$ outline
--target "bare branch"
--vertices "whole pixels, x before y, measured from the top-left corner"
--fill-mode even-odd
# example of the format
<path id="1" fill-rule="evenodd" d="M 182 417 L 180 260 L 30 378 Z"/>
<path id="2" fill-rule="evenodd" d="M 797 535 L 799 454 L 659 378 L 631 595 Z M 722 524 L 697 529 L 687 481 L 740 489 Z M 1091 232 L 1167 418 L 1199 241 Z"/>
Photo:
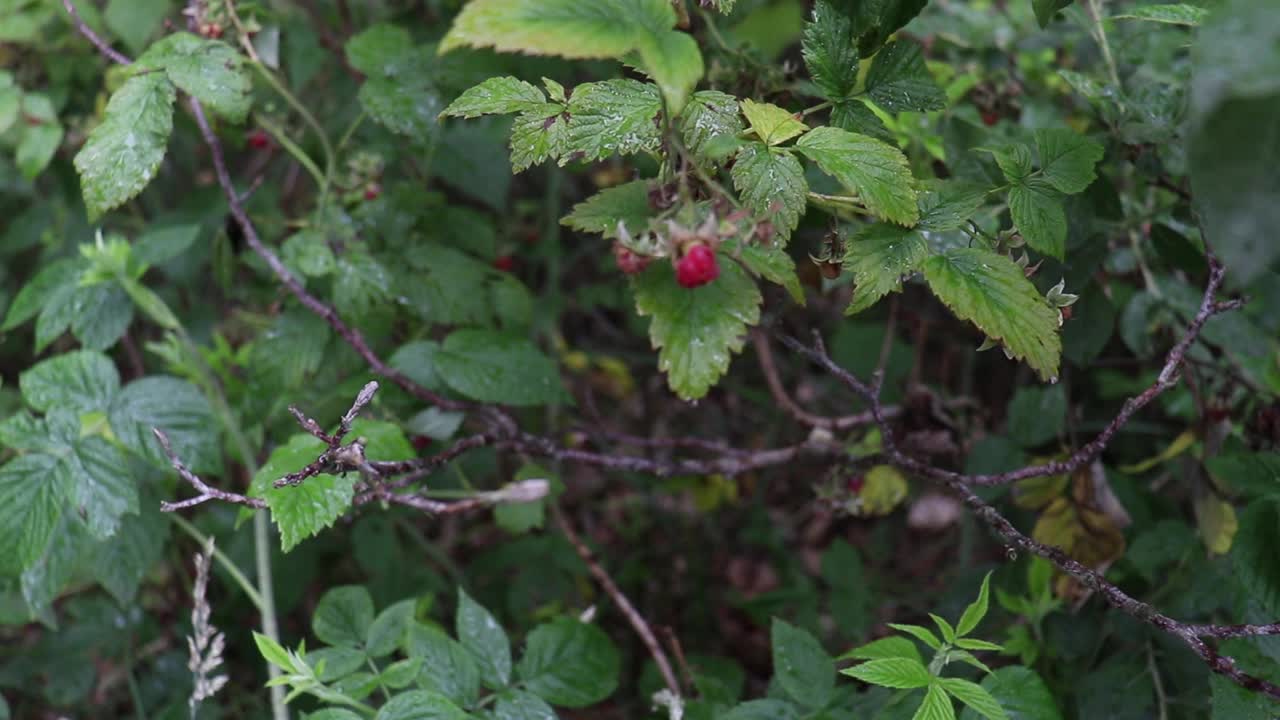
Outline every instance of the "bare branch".
<path id="1" fill-rule="evenodd" d="M 132 60 L 125 55 L 114 49 L 103 39 L 94 32 L 83 20 L 71 0 L 62 0 L 62 4 L 78 32 L 88 40 L 107 58 L 116 64 L 125 65 L 131 64 Z"/>
<path id="2" fill-rule="evenodd" d="M 169 438 L 159 428 L 152 428 L 153 433 L 159 442 L 171 465 L 178 473 L 181 478 L 191 485 L 200 493 L 197 497 L 174 503 L 165 501 L 161 503 L 161 511 L 171 512 L 203 503 L 213 499 L 260 509 L 265 508 L 267 504 L 263 500 L 221 490 L 211 487 L 190 471 L 172 449 Z"/>
<path id="3" fill-rule="evenodd" d="M 591 551 L 572 528 L 558 506 L 553 505 L 552 510 L 559 526 L 599 584 L 618 607 L 647 648 L 657 667 L 668 689 L 678 697 L 681 696 L 680 687 L 670 662 L 648 623 L 614 582 L 610 576 L 597 561 Z"/>

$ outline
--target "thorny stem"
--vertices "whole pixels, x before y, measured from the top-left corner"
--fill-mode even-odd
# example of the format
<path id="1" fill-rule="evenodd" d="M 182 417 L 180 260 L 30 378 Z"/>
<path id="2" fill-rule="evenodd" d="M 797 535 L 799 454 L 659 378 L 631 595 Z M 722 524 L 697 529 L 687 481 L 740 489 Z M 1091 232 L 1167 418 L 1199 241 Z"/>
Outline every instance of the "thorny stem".
<path id="1" fill-rule="evenodd" d="M 1105 30 L 1102 23 L 1100 0 L 1084 0 L 1085 11 L 1090 20 L 1090 32 L 1099 46 L 1111 82 L 1118 91 L 1121 87 L 1116 65 Z"/>

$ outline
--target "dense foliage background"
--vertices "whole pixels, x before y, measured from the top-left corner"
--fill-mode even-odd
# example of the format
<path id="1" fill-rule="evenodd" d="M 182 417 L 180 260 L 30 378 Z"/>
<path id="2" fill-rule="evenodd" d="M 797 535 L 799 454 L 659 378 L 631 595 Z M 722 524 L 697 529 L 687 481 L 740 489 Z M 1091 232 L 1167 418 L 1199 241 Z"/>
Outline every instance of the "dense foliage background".
<path id="1" fill-rule="evenodd" d="M 1271 0 L 1153 4 L 1144 0 L 298 0 L 0 0 L 0 717 L 609 718 L 1027 718 L 1275 718 L 1280 688 L 1280 477 L 1280 242 L 1280 16 Z"/>

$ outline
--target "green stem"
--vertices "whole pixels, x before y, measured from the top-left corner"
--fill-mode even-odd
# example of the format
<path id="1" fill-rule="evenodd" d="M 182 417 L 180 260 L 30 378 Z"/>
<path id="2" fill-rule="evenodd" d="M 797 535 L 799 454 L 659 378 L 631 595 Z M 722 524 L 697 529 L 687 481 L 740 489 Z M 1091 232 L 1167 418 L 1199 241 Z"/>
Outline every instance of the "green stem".
<path id="1" fill-rule="evenodd" d="M 826 101 L 824 102 L 806 109 L 801 112 L 801 117 L 806 117 L 809 115 L 831 107 L 834 105 L 834 101 Z"/>
<path id="2" fill-rule="evenodd" d="M 336 146 L 335 151 L 336 154 L 341 154 L 345 147 L 367 116 L 368 115 L 362 110 L 344 132 Z"/>
<path id="3" fill-rule="evenodd" d="M 306 152 L 289 138 L 282 128 L 271 122 L 261 115 L 256 115 L 256 121 L 272 135 L 280 145 L 304 167 L 316 182 L 323 195 L 327 191 L 328 179 Z"/>
<path id="4" fill-rule="evenodd" d="M 262 78 L 301 116 L 303 120 L 313 131 L 319 139 L 325 159 L 326 172 L 324 176 L 325 180 L 321 186 L 321 206 L 326 202 L 329 189 L 329 179 L 333 176 L 334 166 L 334 150 L 324 129 L 315 117 L 275 76 L 268 68 L 259 61 L 250 61 Z"/>
<path id="5" fill-rule="evenodd" d="M 1085 0 L 1084 5 L 1086 13 L 1090 20 L 1090 31 L 1099 46 L 1111 83 L 1119 90 L 1121 85 L 1118 75 L 1117 68 L 1102 21 L 1100 0 Z"/>
<path id="6" fill-rule="evenodd" d="M 233 561 L 215 546 L 213 550 L 214 558 L 228 573 L 257 609 L 262 612 L 264 606 L 263 599 L 250 581 Z M 171 513 L 170 519 L 184 532 L 194 540 L 202 547 L 207 542 L 207 538 L 201 531 L 180 515 Z"/>

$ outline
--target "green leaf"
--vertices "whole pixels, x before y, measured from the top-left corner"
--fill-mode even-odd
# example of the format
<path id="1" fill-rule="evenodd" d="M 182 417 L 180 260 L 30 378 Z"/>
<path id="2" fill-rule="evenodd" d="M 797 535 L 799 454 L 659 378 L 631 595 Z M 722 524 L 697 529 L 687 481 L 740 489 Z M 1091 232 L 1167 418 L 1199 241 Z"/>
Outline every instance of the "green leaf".
<path id="1" fill-rule="evenodd" d="M 57 472 L 66 474 L 73 500 L 90 533 L 98 540 L 104 540 L 116 534 L 123 513 L 138 513 L 138 493 L 125 455 L 115 446 L 99 435 L 82 438 L 67 448 L 71 452 L 63 456 Z"/>
<path id="2" fill-rule="evenodd" d="M 929 685 L 921 705 L 913 716 L 913 720 L 955 720 L 955 712 L 950 698 L 940 685 L 935 683 Z"/>
<path id="3" fill-rule="evenodd" d="M 854 99 L 837 101 L 832 107 L 829 120 L 831 126 L 848 131 L 865 135 L 890 144 L 897 143 L 893 132 L 889 130 L 879 116 L 861 99 Z"/>
<path id="4" fill-rule="evenodd" d="M 334 273 L 337 268 L 337 261 L 324 233 L 317 230 L 304 230 L 290 236 L 285 242 L 282 249 L 282 258 L 287 266 L 301 276 L 312 277 L 322 277 Z"/>
<path id="5" fill-rule="evenodd" d="M 934 293 L 961 319 L 972 321 L 989 337 L 1003 344 L 1015 358 L 1024 360 L 1046 381 L 1056 380 L 1061 354 L 1061 341 L 1058 333 L 1057 312 L 1049 307 L 1016 263 L 1004 256 L 978 248 L 957 248 L 931 257 L 924 264 L 925 277 Z"/>
<path id="6" fill-rule="evenodd" d="M 45 550 L 22 574 L 20 580 L 21 592 L 32 619 L 48 613 L 57 596 L 76 576 L 86 560 L 86 551 L 91 550 L 92 546 L 85 534 L 84 526 L 76 520 L 72 513 L 64 513 L 55 529 L 50 543 Z"/>
<path id="7" fill-rule="evenodd" d="M 1041 28 L 1046 28 L 1050 23 L 1058 11 L 1071 5 L 1074 0 L 1031 0 L 1032 7 L 1038 23 Z"/>
<path id="8" fill-rule="evenodd" d="M 806 208 L 808 186 L 801 163 L 788 151 L 772 149 L 760 142 L 751 142 L 742 148 L 732 169 L 733 184 L 741 195 L 742 201 L 759 216 L 771 220 L 779 236 L 785 241 L 797 225 Z"/>
<path id="9" fill-rule="evenodd" d="M 435 359 L 437 372 L 448 386 L 473 400 L 519 406 L 543 405 L 558 402 L 563 396 L 556 363 L 545 355 L 528 339 L 488 330 L 464 329 L 454 331 L 445 340 Z"/>
<path id="10" fill-rule="evenodd" d="M 1195 201 L 1207 237 L 1229 271 L 1227 281 L 1240 287 L 1249 286 L 1280 259 L 1280 244 L 1272 240 L 1273 229 L 1280 225 L 1280 176 L 1274 170 L 1280 163 L 1280 132 L 1257 133 L 1257 119 L 1280 115 L 1280 55 L 1274 50 L 1280 43 L 1280 27 L 1273 3 L 1263 0 L 1230 0 L 1217 9 L 1200 31 L 1193 55 L 1186 128 L 1188 164 Z"/>
<path id="11" fill-rule="evenodd" d="M 398 694 L 378 710 L 375 720 L 467 720 L 470 716 L 446 697 L 436 692 L 421 690 L 414 690 Z"/>
<path id="12" fill-rule="evenodd" d="M 255 643 L 262 657 L 273 665 L 290 672 L 293 668 L 293 663 L 290 658 L 287 650 L 276 641 L 265 635 L 252 631 Z"/>
<path id="13" fill-rule="evenodd" d="M 688 33 L 669 30 L 655 33 L 645 33 L 640 36 L 637 47 L 642 62 L 641 69 L 658 85 L 666 102 L 666 111 L 673 117 L 678 117 L 684 109 L 693 88 L 704 73 L 704 62 L 697 43 Z"/>
<path id="14" fill-rule="evenodd" d="M 797 720 L 803 716 L 802 708 L 791 702 L 773 699 L 762 699 L 749 701 L 733 707 L 726 715 L 720 716 L 720 720 Z"/>
<path id="15" fill-rule="evenodd" d="M 944 640 L 949 644 L 953 644 L 956 639 L 956 632 L 952 626 L 943 618 L 933 613 L 928 613 L 938 628 Z"/>
<path id="16" fill-rule="evenodd" d="M 169 461 L 153 434 L 153 428 L 158 428 L 167 435 L 176 454 L 194 473 L 217 472 L 220 468 L 219 424 L 205 396 L 190 382 L 167 376 L 150 376 L 130 383 L 112 400 L 108 413 L 112 431 L 124 446 L 159 466 L 168 468 Z"/>
<path id="17" fill-rule="evenodd" d="M 917 228 L 926 231 L 941 232 L 962 228 L 984 203 L 988 191 L 979 185 L 953 180 L 932 182 L 927 189 L 919 194 L 918 199 L 920 218 Z"/>
<path id="18" fill-rule="evenodd" d="M 835 667 L 831 658 L 812 635 L 775 617 L 771 625 L 771 640 L 774 674 L 776 681 L 793 700 L 809 708 L 822 708 L 831 700 L 835 684 Z"/>
<path id="19" fill-rule="evenodd" d="M 36 125 L 28 125 L 21 134 L 21 138 L 15 152 L 15 161 L 22 175 L 28 180 L 34 180 L 49 164 L 60 145 L 64 136 L 64 130 L 60 124 L 46 121 Z"/>
<path id="20" fill-rule="evenodd" d="M 510 142 L 512 167 L 514 172 L 519 172 L 550 159 L 557 159 L 565 152 L 567 123 L 561 115 L 565 110 L 563 105 L 549 103 L 536 110 L 527 112 L 518 116 L 512 126 Z"/>
<path id="21" fill-rule="evenodd" d="M 132 53 L 141 53 L 145 48 L 147 42 L 157 29 L 167 13 L 171 10 L 172 6 L 167 0 L 110 0 L 103 14 L 103 19 L 107 27 L 122 40 Z"/>
<path id="22" fill-rule="evenodd" d="M 339 647 L 325 647 L 306 653 L 303 659 L 307 665 L 316 670 L 318 678 L 323 682 L 330 683 L 340 680 L 365 667 L 369 658 L 361 650 L 341 646 Z"/>
<path id="23" fill-rule="evenodd" d="M 1008 405 L 1006 416 L 1009 437 L 1025 448 L 1034 448 L 1055 439 L 1063 432 L 1068 408 L 1065 391 L 1060 385 L 1047 388 L 1019 387 Z"/>
<path id="24" fill-rule="evenodd" d="M 433 391 L 442 387 L 442 381 L 439 377 L 435 367 L 435 356 L 439 349 L 439 343 L 431 340 L 420 340 L 406 344 L 397 349 L 388 360 L 388 364 L 405 375 L 414 382 Z"/>
<path id="25" fill-rule="evenodd" d="M 750 99 L 744 99 L 739 103 L 743 114 L 747 119 L 749 127 L 761 141 L 770 146 L 778 145 L 805 132 L 809 128 L 792 113 L 778 106 L 766 103 L 758 103 Z"/>
<path id="26" fill-rule="evenodd" d="M 897 636 L 889 636 L 871 642 L 851 650 L 838 658 L 839 660 L 854 659 L 869 660 L 893 658 L 907 659 L 917 663 L 924 664 L 921 655 L 915 644 L 905 638 Z M 918 629 L 928 633 L 923 627 Z"/>
<path id="27" fill-rule="evenodd" d="M 1 330 L 10 330 L 24 323 L 42 311 L 59 291 L 69 291 L 77 285 L 85 267 L 84 262 L 78 258 L 65 258 L 44 265 L 29 282 L 24 285 L 9 305 Z"/>
<path id="28" fill-rule="evenodd" d="M 525 651 L 517 666 L 517 671 L 526 688 L 552 704 L 573 708 L 585 707 L 604 700 L 616 690 L 620 665 L 619 654 L 610 639 L 598 627 L 567 617 L 561 617 L 536 627 L 527 637 Z"/>
<path id="29" fill-rule="evenodd" d="M 852 25 L 848 16 L 837 12 L 828 0 L 818 0 L 814 5 L 811 18 L 805 27 L 802 43 L 802 55 L 813 81 L 829 99 L 838 99 L 850 95 L 857 85 L 859 57 L 853 36 Z"/>
<path id="30" fill-rule="evenodd" d="M 95 547 L 91 566 L 95 579 L 105 587 L 122 607 L 127 606 L 132 602 L 143 579 L 150 570 L 162 557 L 166 548 L 169 531 L 169 521 L 153 498 L 144 496 L 139 504 L 137 515 L 126 515 L 122 517 L 118 531 L 109 539 L 100 543 Z"/>
<path id="31" fill-rule="evenodd" d="M 1068 227 L 1061 197 L 1047 181 L 1041 178 L 1034 177 L 1019 181 L 1011 189 L 1009 195 L 1009 205 L 1013 222 L 1030 247 L 1042 253 L 1061 260 L 1064 256 Z"/>
<path id="32" fill-rule="evenodd" d="M 582 232 L 600 233 L 607 239 L 618 238 L 618 227 L 621 223 L 633 236 L 643 233 L 647 228 L 649 219 L 655 213 L 649 204 L 649 181 L 637 180 L 602 190 L 586 200 L 575 205 L 570 213 L 560 220 L 561 224 Z M 693 102 L 689 110 L 698 106 Z"/>
<path id="33" fill-rule="evenodd" d="M 557 716 L 554 710 L 539 697 L 531 693 L 515 689 L 504 691 L 498 694 L 494 710 L 495 720 L 556 720 Z"/>
<path id="34" fill-rule="evenodd" d="M 1067 194 L 1075 194 L 1083 191 L 1096 179 L 1095 166 L 1103 157 L 1105 151 L 1102 145 L 1069 129 L 1042 129 L 1034 131 L 1043 175 L 1055 189 Z"/>
<path id="35" fill-rule="evenodd" d="M 44 412 L 57 408 L 80 412 L 104 411 L 119 391 L 120 379 L 113 363 L 101 352 L 81 350 L 71 352 L 45 360 L 24 371 L 18 379 L 24 400 L 33 409 Z"/>
<path id="36" fill-rule="evenodd" d="M 883 218 L 905 225 L 913 225 L 919 218 L 914 181 L 905 156 L 898 149 L 873 138 L 830 127 L 822 127 L 805 134 L 796 144 L 796 149 L 818 164 L 821 169 L 841 182 L 844 186 L 857 193 L 870 210 Z"/>
<path id="37" fill-rule="evenodd" d="M 413 597 L 396 603 L 381 611 L 369 626 L 365 642 L 365 648 L 369 656 L 374 658 L 383 657 L 392 653 L 400 646 L 406 635 L 414 617 L 416 601 Z"/>
<path id="38" fill-rule="evenodd" d="M 441 54 L 459 47 L 491 47 L 501 52 L 519 52 L 556 55 L 569 58 L 596 58 L 619 57 L 635 48 L 640 37 L 646 33 L 656 34 L 670 29 L 676 22 L 674 10 L 666 0 L 473 0 L 458 14 L 440 46 Z"/>
<path id="39" fill-rule="evenodd" d="M 1003 651 L 1004 647 L 998 644 L 982 640 L 971 638 L 958 638 L 955 644 L 957 647 L 968 650 L 977 650 L 999 652 Z"/>
<path id="40" fill-rule="evenodd" d="M 321 474 L 308 478 L 298 485 L 275 488 L 272 483 L 290 473 L 300 470 L 313 461 L 325 450 L 325 445 L 312 436 L 300 434 L 291 437 L 286 445 L 276 448 L 254 477 L 248 495 L 265 499 L 272 515 L 280 530 L 282 550 L 286 553 L 303 540 L 332 525 L 334 521 L 349 509 L 356 477 Z"/>
<path id="41" fill-rule="evenodd" d="M 876 54 L 866 77 L 866 93 L 877 106 L 889 112 L 900 112 L 909 111 L 922 112 L 942 109 L 945 105 L 945 95 L 928 72 L 920 47 L 914 42 L 899 40 L 887 44 Z"/>
<path id="42" fill-rule="evenodd" d="M 412 39 L 407 29 L 400 26 L 387 23 L 378 23 L 367 28 L 349 39 L 344 46 L 344 53 L 347 60 L 353 68 L 366 75 L 377 75 L 383 72 L 387 66 L 392 65 L 403 55 L 412 49 Z"/>
<path id="43" fill-rule="evenodd" d="M 864 57 L 869 57 L 894 33 L 906 25 L 926 6 L 928 0 L 877 0 L 873 2 L 852 2 L 842 0 L 836 4 L 837 9 L 850 17 L 857 34 L 860 53 Z"/>
<path id="44" fill-rule="evenodd" d="M 986 690 L 977 684 L 970 681 L 958 678 L 939 678 L 938 682 L 946 692 L 988 720 L 1009 720 L 1009 716 L 994 697 Z"/>
<path id="45" fill-rule="evenodd" d="M 344 317 L 362 318 L 369 314 L 377 305 L 390 299 L 391 285 L 391 278 L 385 267 L 370 254 L 364 251 L 347 252 L 338 260 L 333 293 L 335 303 Z"/>
<path id="46" fill-rule="evenodd" d="M 372 599 L 366 587 L 356 585 L 334 587 L 322 595 L 312 616 L 312 630 L 316 637 L 327 644 L 333 646 L 362 647 L 374 618 L 374 608 Z"/>
<path id="47" fill-rule="evenodd" d="M 842 265 L 853 274 L 854 291 L 845 315 L 853 315 L 872 306 L 891 291 L 900 291 L 903 277 L 917 271 L 930 253 L 928 245 L 920 233 L 885 223 L 879 223 L 865 227 L 847 242 Z"/>
<path id="48" fill-rule="evenodd" d="M 991 574 L 989 571 L 984 577 L 977 599 L 965 609 L 956 627 L 957 636 L 965 636 L 975 629 L 987 613 L 989 601 L 989 582 Z"/>
<path id="49" fill-rule="evenodd" d="M 221 41 L 203 38 L 186 32 L 178 32 L 166 36 L 152 45 L 135 63 L 138 70 L 163 70 L 173 84 L 197 100 L 215 114 L 233 123 L 245 121 L 252 104 L 252 82 L 243 65 L 243 57 L 229 45 Z"/>
<path id="50" fill-rule="evenodd" d="M 1268 560 L 1280 539 L 1280 507 L 1272 499 L 1252 502 L 1239 516 L 1239 527 L 1230 552 L 1235 575 L 1240 586 L 1261 613 L 1280 613 L 1280 566 Z"/>
<path id="51" fill-rule="evenodd" d="M 419 674 L 421 670 L 422 662 L 420 658 L 409 658 L 396 661 L 385 668 L 378 676 L 378 680 L 393 689 L 399 689 L 409 686 Z"/>
<path id="52" fill-rule="evenodd" d="M 932 649 L 937 649 L 941 647 L 941 641 L 934 635 L 932 631 L 919 625 L 890 623 L 887 626 L 899 631 L 908 633 L 919 640 Z"/>
<path id="53" fill-rule="evenodd" d="M 784 249 L 775 245 L 743 244 L 735 239 L 725 243 L 726 252 L 737 258 L 749 271 L 785 288 L 793 300 L 800 305 L 805 305 L 805 296 L 798 277 L 794 261 Z"/>
<path id="54" fill-rule="evenodd" d="M 693 92 L 680 118 L 680 126 L 684 144 L 688 150 L 698 157 L 705 157 L 710 143 L 716 138 L 734 138 L 745 129 L 740 112 L 737 98 L 726 93 L 712 90 Z"/>
<path id="55" fill-rule="evenodd" d="M 421 142 L 428 142 L 438 135 L 440 127 L 438 117 L 445 107 L 429 69 L 437 62 L 427 48 L 415 48 L 402 54 L 375 73 L 370 73 L 358 93 L 359 102 L 371 118 L 391 131 Z"/>
<path id="56" fill-rule="evenodd" d="M 998 702 L 1006 716 L 1015 720 L 1062 720 L 1062 715 L 1051 692 L 1037 673 L 1025 667 L 1009 666 L 996 670 L 985 677 L 980 685 Z M 961 720 L 978 720 L 980 714 L 973 709 L 965 709 Z"/>
<path id="57" fill-rule="evenodd" d="M 992 155 L 1006 179 L 1012 183 L 1019 183 L 1032 173 L 1033 160 L 1031 151 L 1026 145 L 1013 144 L 992 149 L 980 148 Z"/>
<path id="58" fill-rule="evenodd" d="M 871 684 L 892 688 L 905 689 L 925 687 L 930 684 L 932 677 L 927 669 L 922 663 L 912 659 L 900 658 L 882 658 L 868 661 L 840 671 L 841 673 Z"/>
<path id="59" fill-rule="evenodd" d="M 758 287 L 737 264 L 721 260 L 719 278 L 698 288 L 689 289 L 679 286 L 669 263 L 655 263 L 633 281 L 637 313 L 652 318 L 649 333 L 653 347 L 659 350 L 659 369 L 667 374 L 669 387 L 681 398 L 688 400 L 702 397 L 728 369 L 731 354 L 741 350 L 747 328 L 759 322 L 759 307 L 762 300 Z"/>
<path id="60" fill-rule="evenodd" d="M 173 104 L 175 100 L 175 87 L 160 73 L 144 73 L 130 78 L 110 97 L 103 121 L 90 134 L 85 144 L 75 157 L 74 163 L 81 178 L 83 196 L 91 221 L 137 195 L 155 175 L 163 158 L 172 127 Z"/>
<path id="61" fill-rule="evenodd" d="M 481 680 L 480 669 L 473 655 L 459 643 L 436 628 L 414 623 L 410 628 L 404 644 L 405 653 L 410 657 L 422 660 L 422 668 L 418 680 L 420 686 L 437 691 L 459 705 L 470 706 L 477 700 Z"/>
<path id="62" fill-rule="evenodd" d="M 513 77 L 505 76 L 488 78 L 482 83 L 467 90 L 441 112 L 441 116 L 473 118 L 489 114 L 506 114 L 536 110 L 548 104 L 545 94 L 534 85 Z"/>
<path id="63" fill-rule="evenodd" d="M 1112 19 L 1133 19 L 1195 27 L 1200 25 L 1209 15 L 1209 9 L 1186 4 L 1154 4 L 1133 7 L 1129 8 L 1124 14 L 1112 15 Z"/>
<path id="64" fill-rule="evenodd" d="M 661 142 L 661 131 L 655 119 L 661 111 L 662 105 L 656 86 L 633 80 L 609 80 L 601 82 L 583 84 L 576 87 L 568 105 L 568 112 L 571 118 L 564 132 L 561 165 L 576 159 L 590 162 L 606 158 L 615 153 L 624 155 L 658 150 Z"/>
<path id="65" fill-rule="evenodd" d="M 458 592 L 458 605 L 455 621 L 457 636 L 462 645 L 473 654 L 480 667 L 482 679 L 489 688 L 498 689 L 507 685 L 510 680 L 512 665 L 510 643 L 505 631 L 489 611 L 474 601 L 460 586 Z"/>
<path id="66" fill-rule="evenodd" d="M 26 454 L 14 458 L 0 468 L 0 503 L 3 507 L 22 510 L 0 514 L 0 547 L 7 548 L 6 552 L 0 554 L 0 577 L 15 577 L 30 567 L 47 552 L 70 496 L 71 488 L 65 474 L 54 472 L 59 461 L 53 456 L 41 454 Z"/>

